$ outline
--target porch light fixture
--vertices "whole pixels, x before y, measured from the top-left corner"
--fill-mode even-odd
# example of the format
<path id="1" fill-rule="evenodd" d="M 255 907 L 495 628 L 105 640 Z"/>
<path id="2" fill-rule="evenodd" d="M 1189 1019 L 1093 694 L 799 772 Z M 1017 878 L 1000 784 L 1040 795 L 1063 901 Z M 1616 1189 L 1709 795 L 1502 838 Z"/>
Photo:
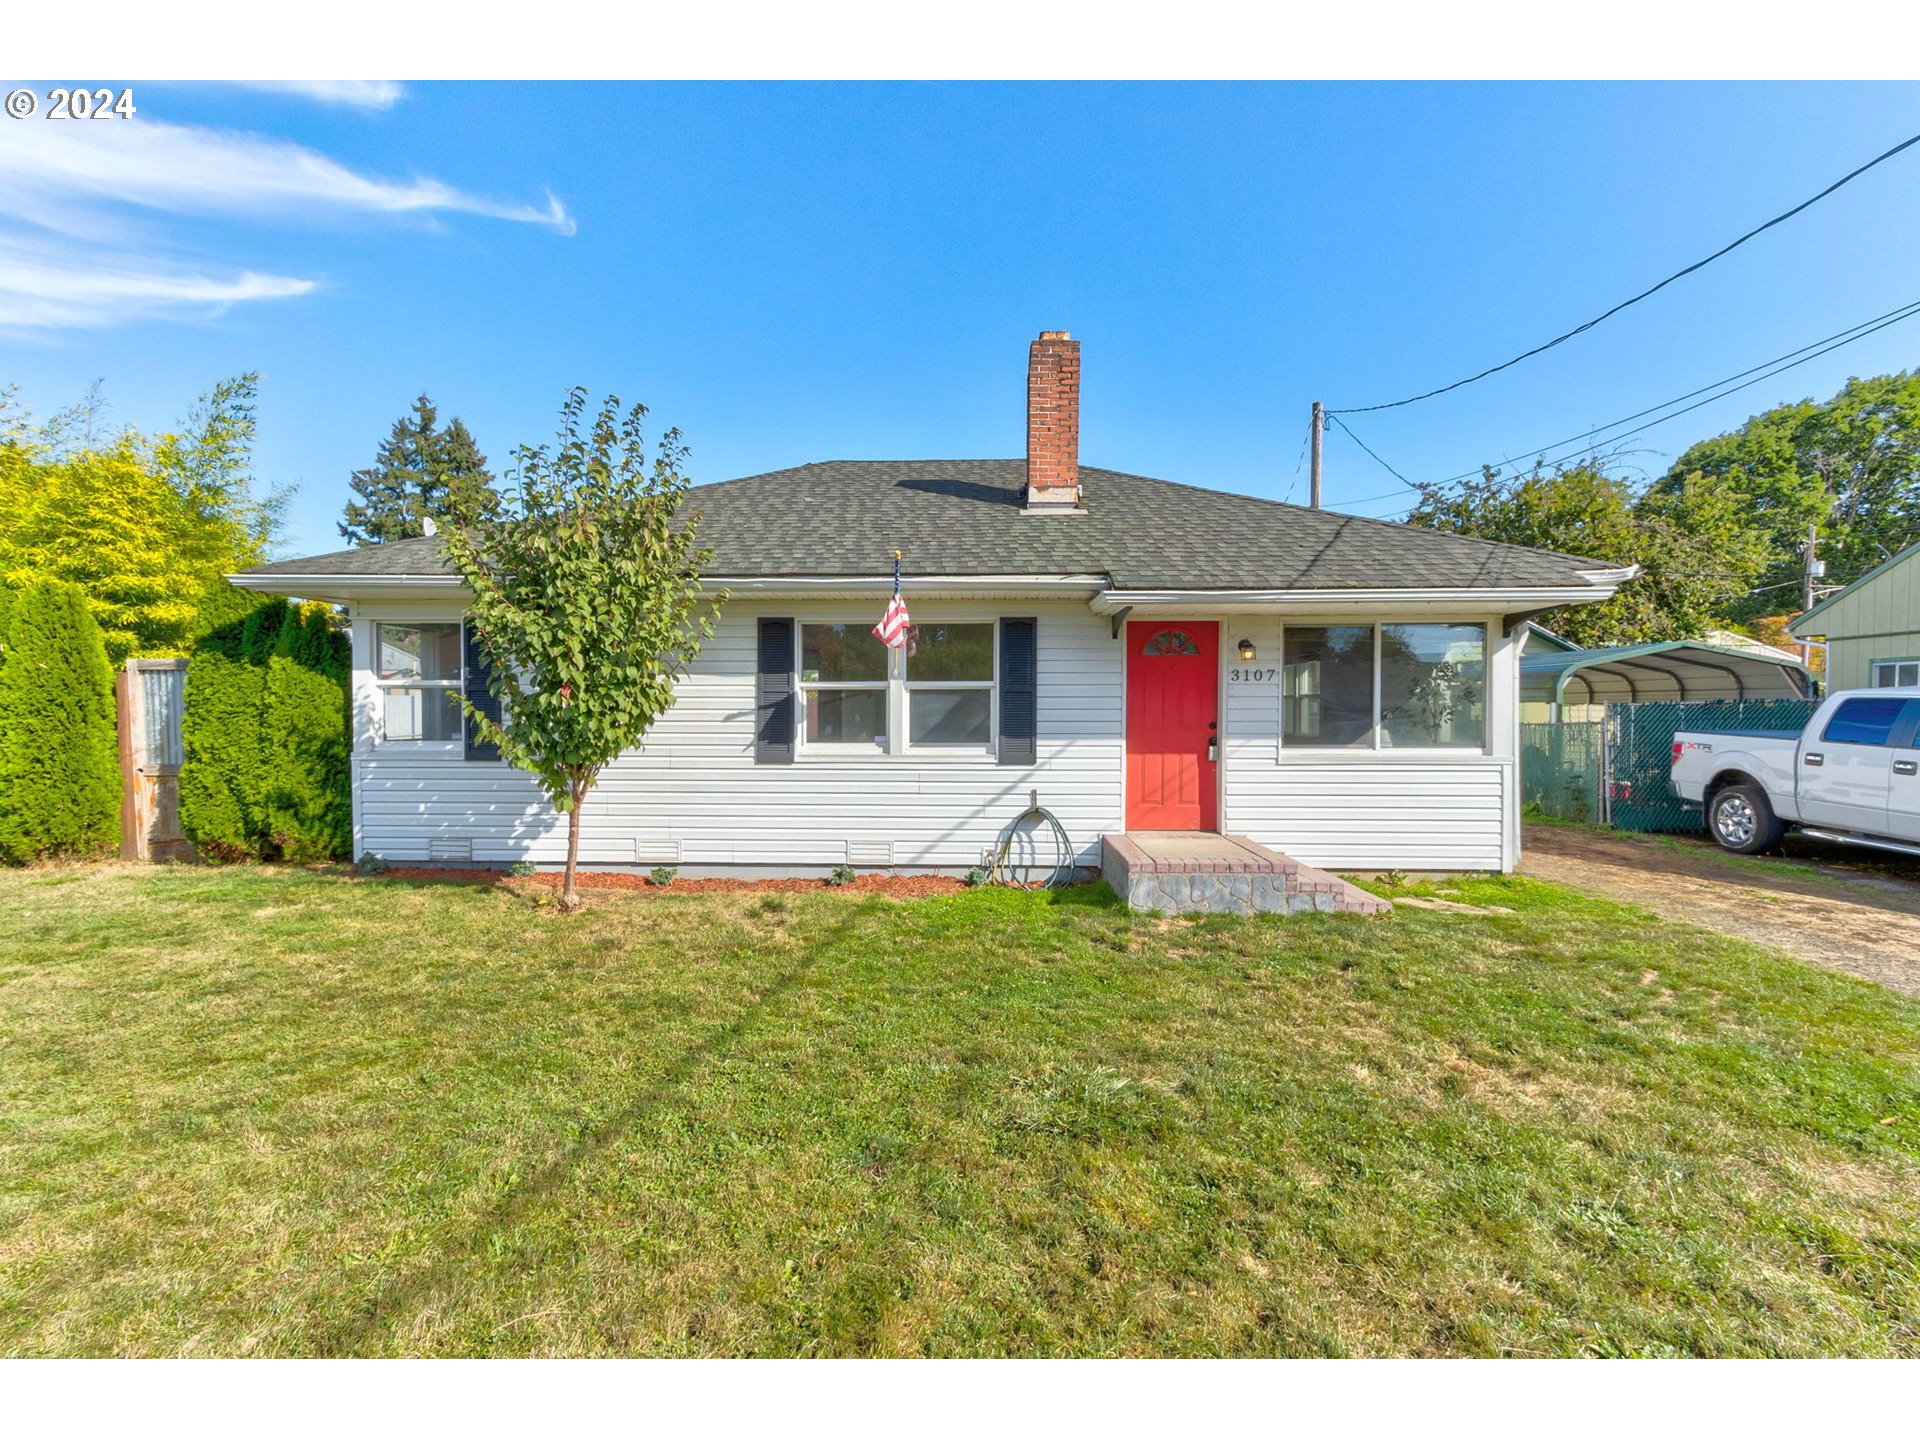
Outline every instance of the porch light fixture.
<path id="1" fill-rule="evenodd" d="M 1256 659 L 1256 647 L 1250 639 L 1242 638 L 1237 643 L 1237 649 L 1240 660 L 1251 662 Z"/>

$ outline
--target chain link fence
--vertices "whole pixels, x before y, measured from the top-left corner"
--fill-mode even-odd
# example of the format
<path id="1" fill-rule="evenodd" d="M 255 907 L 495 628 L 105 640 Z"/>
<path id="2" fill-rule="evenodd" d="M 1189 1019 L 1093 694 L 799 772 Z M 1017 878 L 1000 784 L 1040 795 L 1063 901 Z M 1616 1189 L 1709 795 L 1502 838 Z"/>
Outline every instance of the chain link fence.
<path id="1" fill-rule="evenodd" d="M 1601 721 L 1556 723 L 1522 723 L 1521 734 L 1523 803 L 1530 811 L 1563 820 L 1597 824 L 1603 817 L 1602 793 L 1605 725 Z"/>
<path id="2" fill-rule="evenodd" d="M 1819 707 L 1818 700 L 1773 699 L 1696 702 L 1647 702 L 1609 706 L 1606 722 L 1606 818 L 1615 828 L 1649 832 L 1703 830 L 1703 812 L 1684 809 L 1670 784 L 1673 736 L 1683 730 L 1764 730 L 1798 734 Z"/>
<path id="3" fill-rule="evenodd" d="M 1764 730 L 1798 734 L 1818 708 L 1818 700 L 1777 699 L 1687 702 L 1647 702 L 1609 705 L 1603 721 L 1521 724 L 1523 802 L 1530 810 L 1550 817 L 1645 832 L 1697 831 L 1704 827 L 1702 812 L 1685 809 L 1669 784 L 1673 735 L 1682 730 Z"/>
<path id="4" fill-rule="evenodd" d="M 1799 734 L 1821 701 L 1643 701 L 1638 705 L 1608 705 L 1606 719 L 1521 725 L 1521 803 L 1536 814 L 1621 829 L 1676 831 L 1706 826 L 1699 810 L 1684 809 L 1670 782 L 1674 736 L 1683 730 L 1768 730 Z"/>

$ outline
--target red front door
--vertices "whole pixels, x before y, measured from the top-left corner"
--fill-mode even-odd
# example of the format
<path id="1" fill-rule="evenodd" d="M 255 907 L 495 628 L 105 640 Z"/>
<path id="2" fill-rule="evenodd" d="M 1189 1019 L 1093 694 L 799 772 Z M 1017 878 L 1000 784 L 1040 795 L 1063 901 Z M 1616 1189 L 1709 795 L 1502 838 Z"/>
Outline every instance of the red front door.
<path id="1" fill-rule="evenodd" d="M 1127 828 L 1142 830 L 1217 830 L 1217 764 L 1218 622 L 1133 621 L 1127 625 Z"/>

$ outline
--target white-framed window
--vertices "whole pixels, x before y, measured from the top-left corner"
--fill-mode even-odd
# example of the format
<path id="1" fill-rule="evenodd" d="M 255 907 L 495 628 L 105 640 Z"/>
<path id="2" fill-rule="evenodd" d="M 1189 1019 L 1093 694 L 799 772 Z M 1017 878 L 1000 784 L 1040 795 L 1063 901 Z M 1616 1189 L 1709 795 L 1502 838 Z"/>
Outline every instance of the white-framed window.
<path id="1" fill-rule="evenodd" d="M 1423 622 L 1399 624 L 1341 624 L 1285 627 L 1282 650 L 1282 744 L 1299 748 L 1357 750 L 1486 748 L 1486 626 L 1477 624 Z"/>
<path id="2" fill-rule="evenodd" d="M 373 676 L 380 693 L 381 735 L 382 742 L 457 742 L 463 739 L 463 718 L 457 699 L 462 681 L 461 654 L 461 625 L 457 622 L 381 622 L 375 622 L 373 640 Z"/>
<path id="3" fill-rule="evenodd" d="M 1870 685 L 1874 688 L 1885 688 L 1899 686 L 1920 686 L 1920 657 L 1908 657 L 1873 661 L 1870 670 Z"/>
<path id="4" fill-rule="evenodd" d="M 856 622 L 802 623 L 799 627 L 799 678 L 802 707 L 802 743 L 812 750 L 886 750 L 888 746 L 889 689 L 895 667 L 892 652 L 873 635 L 870 624 Z"/>
<path id="5" fill-rule="evenodd" d="M 998 624 L 992 620 L 942 621 L 912 625 L 906 646 L 892 650 L 874 637 L 869 621 L 802 622 L 798 627 L 798 675 L 801 707 L 800 741 L 803 752 L 823 755 L 933 753 L 948 756 L 992 753 L 995 730 Z"/>
<path id="6" fill-rule="evenodd" d="M 993 745 L 997 626 L 990 622 L 940 622 L 911 626 L 904 656 L 908 748 L 987 749 Z"/>

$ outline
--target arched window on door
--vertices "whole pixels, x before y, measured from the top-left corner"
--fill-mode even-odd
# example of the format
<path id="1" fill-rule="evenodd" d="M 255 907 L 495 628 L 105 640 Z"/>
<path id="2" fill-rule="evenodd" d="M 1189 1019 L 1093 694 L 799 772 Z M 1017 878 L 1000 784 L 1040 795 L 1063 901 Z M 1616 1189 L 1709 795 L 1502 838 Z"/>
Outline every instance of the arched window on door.
<path id="1" fill-rule="evenodd" d="M 1154 634 L 1143 647 L 1142 654 L 1146 656 L 1199 656 L 1201 652 L 1191 636 L 1182 630 L 1168 629 Z"/>

